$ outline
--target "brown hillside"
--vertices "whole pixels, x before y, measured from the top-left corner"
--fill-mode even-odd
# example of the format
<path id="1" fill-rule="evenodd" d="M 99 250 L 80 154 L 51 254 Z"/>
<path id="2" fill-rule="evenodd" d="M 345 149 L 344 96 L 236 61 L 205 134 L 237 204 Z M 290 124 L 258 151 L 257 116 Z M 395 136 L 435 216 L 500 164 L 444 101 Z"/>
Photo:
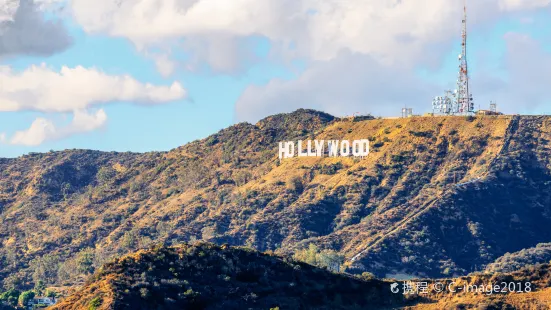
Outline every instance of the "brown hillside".
<path id="1" fill-rule="evenodd" d="M 209 137 L 168 152 L 139 154 L 98 152 L 78 150 L 27 155 L 16 159 L 0 159 L 0 279 L 9 286 L 43 279 L 50 284 L 74 283 L 110 258 L 159 242 L 173 244 L 201 239 L 221 244 L 246 245 L 262 251 L 273 250 L 279 253 L 290 253 L 311 243 L 339 251 L 347 257 L 350 272 L 369 271 L 381 276 L 398 272 L 433 277 L 467 273 L 493 261 L 507 252 L 513 252 L 551 240 L 551 222 L 549 145 L 551 126 L 550 117 L 418 117 L 402 119 L 341 120 L 320 112 L 301 110 L 294 113 L 272 116 L 256 124 L 238 124 Z M 278 141 L 302 139 L 371 139 L 372 153 L 363 160 L 348 158 L 295 158 L 278 162 Z M 453 183 L 465 182 L 476 178 L 481 180 L 458 188 Z"/>
<path id="2" fill-rule="evenodd" d="M 438 281 L 447 285 L 453 282 L 454 284 L 453 288 L 454 292 L 445 291 L 439 294 L 431 293 L 426 297 L 427 300 L 415 306 L 408 306 L 403 309 L 418 310 L 444 310 L 467 309 L 483 309 L 487 310 L 508 309 L 537 310 L 546 310 L 551 308 L 551 265 L 547 264 L 539 264 L 541 265 L 527 267 L 515 272 L 506 274 L 501 273 L 489 274 L 476 274 L 455 279 L 443 280 L 428 280 L 430 284 Z M 484 286 L 487 288 L 491 285 L 495 287 L 497 285 L 500 290 L 511 285 L 515 292 L 498 293 L 494 292 L 490 293 L 486 290 L 485 292 L 479 287 Z M 470 291 L 466 292 L 459 289 L 470 285 Z M 475 288 L 480 292 L 474 292 Z"/>

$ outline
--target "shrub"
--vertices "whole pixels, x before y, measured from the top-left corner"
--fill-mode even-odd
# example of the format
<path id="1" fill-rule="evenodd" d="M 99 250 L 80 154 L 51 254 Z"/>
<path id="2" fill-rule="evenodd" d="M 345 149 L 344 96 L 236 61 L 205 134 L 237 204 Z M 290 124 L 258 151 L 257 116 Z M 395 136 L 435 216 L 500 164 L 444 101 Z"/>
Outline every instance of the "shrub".
<path id="1" fill-rule="evenodd" d="M 211 146 L 214 145 L 219 142 L 218 138 L 216 136 L 212 136 L 207 139 L 206 144 L 207 146 Z"/>
<path id="2" fill-rule="evenodd" d="M 140 288 L 140 294 L 142 298 L 147 298 L 149 295 L 149 290 L 146 288 Z"/>
<path id="3" fill-rule="evenodd" d="M 360 277 L 361 279 L 366 280 L 371 280 L 376 278 L 374 274 L 369 272 L 363 272 Z"/>
<path id="4" fill-rule="evenodd" d="M 402 155 L 391 155 L 391 160 L 394 162 L 401 162 L 405 160 L 405 157 Z"/>
<path id="5" fill-rule="evenodd" d="M 55 291 L 47 289 L 45 293 L 46 297 L 57 297 L 57 293 Z"/>
<path id="6" fill-rule="evenodd" d="M 24 291 L 19 297 L 18 302 L 19 306 L 24 307 L 26 307 L 29 301 L 31 300 L 35 297 L 35 293 L 32 291 Z"/>
<path id="7" fill-rule="evenodd" d="M 0 305 L 1 303 L 2 302 L 7 303 L 7 304 L 15 307 L 16 306 L 17 306 L 19 295 L 20 297 L 20 292 L 17 290 L 11 289 L 1 294 L 0 295 Z"/>
<path id="8" fill-rule="evenodd" d="M 116 173 L 112 168 L 103 166 L 105 167 L 100 168 L 96 176 L 98 181 L 99 182 L 103 184 L 107 183 L 113 179 L 116 175 Z"/>
<path id="9" fill-rule="evenodd" d="M 431 137 L 433 133 L 432 131 L 409 131 L 410 134 L 416 137 Z"/>
<path id="10" fill-rule="evenodd" d="M 88 310 L 95 310 L 100 306 L 101 306 L 102 301 L 100 297 L 98 296 L 91 300 L 89 304 Z"/>
<path id="11" fill-rule="evenodd" d="M 335 174 L 344 167 L 342 164 L 343 163 L 338 162 L 338 163 L 327 165 L 323 165 L 320 170 L 320 174 L 333 175 Z"/>
<path id="12" fill-rule="evenodd" d="M 304 186 L 301 178 L 296 176 L 295 176 L 288 179 L 287 184 L 287 189 L 291 191 L 296 193 L 300 193 L 304 190 Z"/>

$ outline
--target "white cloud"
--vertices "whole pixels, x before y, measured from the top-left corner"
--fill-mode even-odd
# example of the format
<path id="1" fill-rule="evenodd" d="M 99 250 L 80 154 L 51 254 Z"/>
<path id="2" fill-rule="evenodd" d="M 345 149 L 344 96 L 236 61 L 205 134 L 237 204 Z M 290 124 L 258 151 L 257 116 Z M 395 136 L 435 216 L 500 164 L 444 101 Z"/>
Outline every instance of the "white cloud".
<path id="1" fill-rule="evenodd" d="M 380 114 L 395 114 L 405 104 L 420 108 L 443 90 L 420 82 L 415 77 L 415 69 L 421 66 L 437 70 L 442 64 L 443 58 L 450 52 L 459 38 L 464 1 L 420 0 L 169 0 L 72 0 L 71 9 L 76 21 L 88 32 L 128 38 L 141 50 L 170 46 L 182 47 L 189 55 L 186 66 L 194 70 L 206 62 L 215 71 L 225 73 L 241 72 L 255 61 L 252 49 L 246 46 L 247 38 L 262 37 L 269 39 L 272 45 L 271 60 L 283 60 L 302 59 L 306 65 L 306 71 L 295 81 L 274 80 L 264 86 L 252 86 L 246 89 L 236 105 L 236 120 L 254 120 L 272 113 L 288 111 L 301 107 L 312 107 L 339 114 L 368 111 Z M 550 0 L 469 0 L 469 29 L 484 29 L 506 15 L 550 6 Z M 167 58 L 160 57 L 156 60 L 159 71 L 166 74 L 174 69 L 174 61 L 166 62 Z"/>
<path id="2" fill-rule="evenodd" d="M 78 110 L 74 112 L 74 116 L 71 124 L 65 129 L 61 131 L 62 135 L 67 135 L 72 134 L 75 132 L 86 132 L 94 130 L 102 127 L 106 124 L 107 120 L 107 116 L 103 109 L 99 109 L 95 114 L 88 114 L 87 112 Z"/>
<path id="3" fill-rule="evenodd" d="M 186 64 L 191 71 L 198 71 L 206 62 L 213 71 L 221 73 L 229 73 L 242 72 L 246 67 L 254 62 L 257 58 L 252 51 L 249 43 L 245 37 L 235 37 L 231 35 L 220 33 L 215 34 L 207 34 L 190 36 L 186 37 L 185 41 L 182 47 L 191 54 Z"/>
<path id="4" fill-rule="evenodd" d="M 167 77 L 171 75 L 174 71 L 177 65 L 172 59 L 171 61 L 169 54 L 155 54 L 151 56 L 150 57 L 154 59 L 157 69 L 160 72 L 163 77 Z"/>
<path id="5" fill-rule="evenodd" d="M 70 0 L 70 11 L 86 32 L 127 38 L 149 56 L 151 49 L 165 51 L 152 56 L 159 72 L 168 77 L 178 67 L 196 69 L 206 62 L 217 72 L 233 72 L 245 69 L 255 55 L 245 44 L 248 37 L 267 37 L 273 45 L 271 57 L 285 59 L 299 58 L 305 61 L 307 68 L 297 81 L 273 81 L 265 86 L 252 86 L 245 91 L 236 106 L 237 119 L 253 120 L 270 113 L 311 105 L 340 114 L 356 110 L 370 110 L 383 114 L 398 109 L 402 104 L 417 105 L 407 98 L 416 98 L 423 101 L 435 87 L 418 82 L 414 74 L 416 66 L 440 67 L 444 55 L 449 53 L 460 32 L 462 8 L 462 1 L 422 0 L 139 0 Z M 0 99 L 0 110 L 26 109 L 31 101 L 31 108 L 46 111 L 64 111 L 89 107 L 95 103 L 123 99 L 107 91 L 98 94 L 93 83 L 90 93 L 68 94 L 60 100 L 45 87 L 34 86 L 34 91 L 11 90 L 10 95 Z M 499 18 L 515 12 L 549 7 L 551 0 L 469 0 L 469 29 L 493 24 Z M 135 95 L 136 82 L 129 77 L 118 77 L 110 80 Z M 186 66 L 180 66 L 171 54 L 173 47 L 182 48 L 190 53 Z M 151 102 L 153 91 L 141 90 L 137 101 Z M 178 93 L 181 86 L 175 85 L 160 92 L 173 94 Z M 499 88 L 505 82 L 495 79 L 487 84 Z M 67 83 L 79 88 L 79 83 L 67 78 Z M 26 98 L 24 106 L 17 98 Z M 63 77 L 71 72 L 60 72 Z M 96 73 L 90 73 L 88 80 Z"/>
<path id="6" fill-rule="evenodd" d="M 517 10 L 522 10 L 531 9 L 549 6 L 551 4 L 551 0 L 499 0 L 500 8 L 510 11 Z"/>
<path id="7" fill-rule="evenodd" d="M 0 3 L 0 22 L 13 21 L 14 19 L 15 14 L 19 6 L 19 0 L 5 0 L 1 2 Z"/>
<path id="8" fill-rule="evenodd" d="M 32 0 L 3 0 L 0 4 L 0 57 L 24 55 L 33 55 L 48 56 L 66 49 L 72 44 L 72 39 L 69 35 L 63 23 L 56 19 L 46 19 L 43 10 L 51 6 L 53 0 L 44 0 L 35 2 Z"/>
<path id="9" fill-rule="evenodd" d="M 94 113 L 89 112 L 95 105 L 113 102 L 124 102 L 147 105 L 162 104 L 186 98 L 186 91 L 179 82 L 174 82 L 170 85 L 154 85 L 147 83 L 142 83 L 127 75 L 109 75 L 94 68 L 86 68 L 79 66 L 74 68 L 62 67 L 60 71 L 55 71 L 43 64 L 39 66 L 32 66 L 22 72 L 14 72 L 8 67 L 0 67 L 0 112 L 17 111 L 25 110 L 52 113 L 73 113 L 72 123 L 64 127 L 57 126 L 51 119 L 37 118 L 27 130 L 17 132 L 10 138 L 3 136 L 4 142 L 23 145 L 35 146 L 47 141 L 61 139 L 72 135 L 95 130 L 104 126 L 107 120 L 107 114 L 101 109 Z"/>
<path id="10" fill-rule="evenodd" d="M 355 112 L 373 112 L 377 115 L 388 116 L 399 115 L 401 106 L 413 107 L 415 113 L 428 112 L 432 97 L 443 92 L 443 88 L 423 82 L 412 71 L 403 71 L 393 66 L 384 66 L 364 54 L 353 54 L 344 52 L 331 61 L 314 62 L 297 80 L 273 80 L 268 84 L 260 86 L 249 86 L 236 103 L 235 113 L 237 120 L 254 122 L 270 114 L 293 111 L 301 107 L 319 109 L 337 115 L 351 115 Z M 476 108 L 488 109 L 490 101 L 497 101 L 499 110 L 506 113 L 519 113 L 534 114 L 551 113 L 550 100 L 548 89 L 551 84 L 551 56 L 538 41 L 528 35 L 512 32 L 505 35 L 506 50 L 498 66 L 486 66 L 483 58 L 478 59 L 479 67 L 471 79 L 471 87 L 475 100 Z"/>
<path id="11" fill-rule="evenodd" d="M 59 72 L 54 71 L 43 64 L 39 66 L 33 66 L 20 73 L 14 72 L 10 69 L 5 67 L 0 71 L 0 84 L 2 88 L 0 95 L 0 111 L 9 111 L 30 110 L 48 112 L 71 112 L 75 110 L 84 110 L 96 104 L 117 101 L 145 104 L 158 104 L 183 99 L 186 95 L 186 91 L 179 82 L 175 82 L 168 86 L 158 86 L 147 83 L 142 83 L 127 75 L 108 75 L 94 68 L 89 69 L 79 66 L 72 68 L 63 66 Z"/>
<path id="12" fill-rule="evenodd" d="M 551 54 L 544 50 L 540 42 L 525 34 L 511 32 L 506 34 L 504 38 L 507 47 L 500 66 L 507 69 L 505 75 L 497 75 L 493 70 L 482 67 L 473 78 L 474 91 L 479 95 L 478 99 L 486 105 L 491 100 L 497 100 L 499 109 L 507 113 L 528 113 L 532 114 L 551 113 L 550 105 L 551 101 L 548 90 L 551 83 Z"/>
<path id="13" fill-rule="evenodd" d="M 238 38 L 257 35 L 269 38 L 272 42 L 286 46 L 293 42 L 297 48 L 285 52 L 317 60 L 326 60 L 336 56 L 339 51 L 344 48 L 395 61 L 421 54 L 420 47 L 428 41 L 437 41 L 448 35 L 450 29 L 457 29 L 458 25 L 449 24 L 450 18 L 455 16 L 459 8 L 439 0 L 426 0 L 424 5 L 414 1 L 404 1 L 397 5 L 395 1 L 307 0 L 233 0 L 194 0 L 188 1 L 162 0 L 100 0 L 92 2 L 85 0 L 73 0 L 72 5 L 74 16 L 86 31 L 130 38 L 140 48 L 184 37 L 192 41 L 201 40 L 209 51 L 200 50 L 199 55 L 209 54 L 210 64 L 227 68 L 228 59 L 238 60 L 236 56 L 230 58 L 234 49 L 220 48 L 220 44 L 231 47 Z"/>
<path id="14" fill-rule="evenodd" d="M 378 60 L 393 63 L 412 64 L 420 61 L 430 61 L 434 55 L 430 53 L 436 43 L 456 38 L 460 25 L 462 6 L 461 1 L 423 0 L 419 1 L 373 0 L 367 1 L 351 0 L 206 0 L 73 0 L 71 4 L 74 18 L 89 32 L 129 38 L 141 49 L 184 38 L 196 56 L 222 71 L 239 67 L 239 61 L 243 61 L 241 50 L 237 56 L 235 45 L 240 38 L 254 36 L 264 36 L 280 47 L 279 51 L 313 60 L 331 60 L 343 49 L 370 55 Z M 487 21 L 507 11 L 536 8 L 549 5 L 549 0 L 486 0 L 484 1 L 468 1 L 474 22 Z M 288 48 L 293 42 L 294 48 Z"/>
<path id="15" fill-rule="evenodd" d="M 38 118 L 31 124 L 30 128 L 24 131 L 19 131 L 15 133 L 13 137 L 10 141 L 11 144 L 33 146 L 39 145 L 46 140 L 49 136 L 53 136 L 56 132 L 56 128 L 52 121 L 42 118 Z"/>
<path id="16" fill-rule="evenodd" d="M 313 63 L 297 80 L 273 80 L 265 86 L 249 86 L 236 103 L 235 115 L 238 121 L 245 121 L 254 122 L 268 115 L 284 112 L 288 112 L 301 108 L 311 108 L 321 110 L 338 116 L 351 115 L 356 112 L 363 114 L 369 113 L 386 116 L 400 114 L 400 108 L 406 105 L 418 111 L 429 102 L 434 94 L 440 92 L 439 86 L 424 83 L 412 72 L 402 72 L 397 68 L 379 63 L 370 56 L 358 53 L 342 52 L 332 61 L 321 61 Z"/>
<path id="17" fill-rule="evenodd" d="M 74 113 L 72 122 L 67 126 L 59 128 L 55 125 L 53 121 L 43 118 L 37 118 L 27 130 L 19 131 L 15 133 L 11 139 L 9 139 L 9 143 L 14 145 L 37 146 L 48 141 L 58 140 L 76 134 L 92 131 L 102 127 L 106 124 L 107 116 L 104 110 L 100 109 L 94 114 L 89 114 L 84 111 L 75 111 Z M 4 134 L 3 140 L 4 144 L 7 140 Z"/>

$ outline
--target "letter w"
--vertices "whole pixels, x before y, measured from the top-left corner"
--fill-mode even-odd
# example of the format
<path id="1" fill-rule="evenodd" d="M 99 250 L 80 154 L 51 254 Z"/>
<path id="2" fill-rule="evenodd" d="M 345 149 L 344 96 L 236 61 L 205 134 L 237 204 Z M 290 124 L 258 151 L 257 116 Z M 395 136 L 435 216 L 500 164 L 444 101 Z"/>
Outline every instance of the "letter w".
<path id="1" fill-rule="evenodd" d="M 328 141 L 328 148 L 329 152 L 328 156 L 331 157 L 331 156 L 336 157 L 338 156 L 339 140 L 332 140 Z"/>

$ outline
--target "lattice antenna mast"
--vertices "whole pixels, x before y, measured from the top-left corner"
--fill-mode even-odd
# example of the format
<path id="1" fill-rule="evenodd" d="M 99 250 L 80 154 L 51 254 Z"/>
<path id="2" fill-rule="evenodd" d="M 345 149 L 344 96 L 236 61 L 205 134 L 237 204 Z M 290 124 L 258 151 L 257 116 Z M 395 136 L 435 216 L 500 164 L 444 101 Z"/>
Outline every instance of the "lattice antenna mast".
<path id="1" fill-rule="evenodd" d="M 469 90 L 469 78 L 468 74 L 467 51 L 467 17 L 466 0 L 464 2 L 464 14 L 462 22 L 462 51 L 459 57 L 459 75 L 457 89 L 457 101 L 458 109 L 460 114 L 469 114 L 474 112 L 474 104 L 472 96 Z"/>

